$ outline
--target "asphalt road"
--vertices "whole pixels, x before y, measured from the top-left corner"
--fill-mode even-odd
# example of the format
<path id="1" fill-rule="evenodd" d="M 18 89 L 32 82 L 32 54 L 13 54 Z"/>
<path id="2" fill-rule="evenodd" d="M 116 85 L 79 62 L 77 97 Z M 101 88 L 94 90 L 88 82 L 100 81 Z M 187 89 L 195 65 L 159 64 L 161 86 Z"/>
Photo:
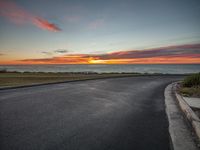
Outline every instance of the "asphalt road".
<path id="1" fill-rule="evenodd" d="M 105 79 L 66 83 L 49 85 L 0 91 L 0 146 L 2 150 L 169 150 L 169 146 L 168 123 L 165 112 L 164 99 L 164 90 L 166 85 L 182 78 L 177 76 L 154 76 L 150 77 L 133 77 L 125 78 Z"/>

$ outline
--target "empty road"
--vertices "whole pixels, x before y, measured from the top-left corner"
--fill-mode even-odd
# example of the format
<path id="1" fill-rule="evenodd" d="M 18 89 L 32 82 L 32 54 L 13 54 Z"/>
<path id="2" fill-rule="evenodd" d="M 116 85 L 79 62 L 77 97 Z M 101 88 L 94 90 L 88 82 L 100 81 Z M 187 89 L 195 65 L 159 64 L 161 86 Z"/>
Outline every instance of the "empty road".
<path id="1" fill-rule="evenodd" d="M 169 146 L 168 123 L 165 112 L 164 97 L 164 90 L 167 84 L 182 78 L 178 76 L 153 76 L 149 77 L 133 77 L 95 80 L 56 84 L 6 90 L 0 91 L 0 146 L 2 150 L 169 150 Z"/>

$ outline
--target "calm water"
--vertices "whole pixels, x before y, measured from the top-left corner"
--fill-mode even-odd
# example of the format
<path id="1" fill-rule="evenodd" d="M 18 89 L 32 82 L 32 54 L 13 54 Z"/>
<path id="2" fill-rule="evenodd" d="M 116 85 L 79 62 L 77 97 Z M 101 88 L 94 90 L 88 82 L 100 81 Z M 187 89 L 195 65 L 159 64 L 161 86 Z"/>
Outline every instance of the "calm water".
<path id="1" fill-rule="evenodd" d="M 193 64 L 191 65 L 6 65 L 0 66 L 0 70 L 5 69 L 7 69 L 9 71 L 17 71 L 22 72 L 26 71 L 33 72 L 96 72 L 100 73 L 107 72 L 129 72 L 148 73 L 162 73 L 175 74 L 194 73 L 200 72 L 200 64 Z"/>

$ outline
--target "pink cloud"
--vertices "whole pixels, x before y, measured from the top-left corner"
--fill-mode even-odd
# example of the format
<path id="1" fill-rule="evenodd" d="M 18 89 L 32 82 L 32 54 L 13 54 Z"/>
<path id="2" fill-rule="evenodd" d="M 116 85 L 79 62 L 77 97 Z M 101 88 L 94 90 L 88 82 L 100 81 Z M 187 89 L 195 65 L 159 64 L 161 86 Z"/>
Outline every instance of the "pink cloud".
<path id="1" fill-rule="evenodd" d="M 36 16 L 25 10 L 19 6 L 15 3 L 14 2 L 1 0 L 0 3 L 0 16 L 4 17 L 14 23 L 17 24 L 31 23 L 36 26 L 42 29 L 44 29 L 50 31 L 55 31 L 53 32 L 61 31 L 61 29 L 56 25 L 41 17 L 37 16 Z"/>
<path id="2" fill-rule="evenodd" d="M 57 26 L 54 24 L 50 23 L 46 20 L 45 20 L 42 18 L 35 17 L 33 21 L 33 22 L 37 27 L 51 31 L 58 32 L 56 31 L 61 31 L 61 29 Z"/>

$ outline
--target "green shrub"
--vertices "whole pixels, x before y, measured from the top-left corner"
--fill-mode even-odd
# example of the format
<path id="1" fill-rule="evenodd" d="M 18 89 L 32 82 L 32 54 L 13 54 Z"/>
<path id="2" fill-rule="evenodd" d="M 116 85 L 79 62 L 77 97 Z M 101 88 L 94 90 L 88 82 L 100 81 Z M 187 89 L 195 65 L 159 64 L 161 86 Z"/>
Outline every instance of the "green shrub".
<path id="1" fill-rule="evenodd" d="M 199 87 L 200 85 L 200 73 L 196 73 L 196 74 L 191 75 L 187 77 L 183 80 L 183 86 L 186 87 Z"/>

